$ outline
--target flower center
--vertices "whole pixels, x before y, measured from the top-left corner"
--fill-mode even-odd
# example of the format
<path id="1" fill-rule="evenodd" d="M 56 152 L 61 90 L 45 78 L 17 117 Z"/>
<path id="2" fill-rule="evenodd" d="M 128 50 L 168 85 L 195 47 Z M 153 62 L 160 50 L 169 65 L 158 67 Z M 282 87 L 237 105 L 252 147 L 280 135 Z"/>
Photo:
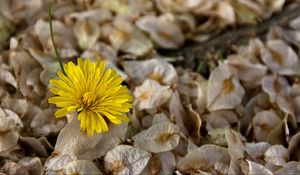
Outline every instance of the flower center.
<path id="1" fill-rule="evenodd" d="M 94 106 L 97 102 L 98 98 L 97 97 L 94 93 L 89 91 L 89 92 L 84 93 L 81 99 L 81 107 L 84 108 L 90 108 Z"/>

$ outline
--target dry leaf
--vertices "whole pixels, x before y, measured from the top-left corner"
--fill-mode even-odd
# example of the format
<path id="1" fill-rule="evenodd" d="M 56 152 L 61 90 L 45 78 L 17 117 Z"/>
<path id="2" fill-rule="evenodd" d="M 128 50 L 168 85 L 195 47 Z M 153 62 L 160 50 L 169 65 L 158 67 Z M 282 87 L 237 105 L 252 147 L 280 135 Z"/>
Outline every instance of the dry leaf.
<path id="1" fill-rule="evenodd" d="M 210 77 L 209 79 L 207 97 L 207 108 L 211 111 L 222 109 L 232 109 L 241 103 L 242 97 L 244 96 L 245 92 L 244 88 L 241 85 L 235 75 L 231 74 L 229 66 L 225 63 L 223 64 L 222 64 L 212 72 Z"/>
<path id="2" fill-rule="evenodd" d="M 35 157 L 25 157 L 23 158 L 17 162 L 22 166 L 31 174 L 40 174 L 42 169 L 42 163 L 40 159 L 41 158 Z"/>
<path id="3" fill-rule="evenodd" d="M 153 80 L 147 79 L 146 79 L 141 86 L 137 86 L 134 92 L 135 102 L 139 110 L 148 109 L 152 109 L 160 106 L 168 101 L 172 93 L 172 91 L 170 88 L 170 86 L 163 86 L 161 85 L 157 82 Z"/>
<path id="4" fill-rule="evenodd" d="M 274 112 L 270 111 L 262 111 L 258 113 L 257 113 L 253 119 L 254 134 L 255 138 L 258 142 L 265 141 L 266 141 L 268 134 L 281 123 L 281 120 Z"/>
<path id="5" fill-rule="evenodd" d="M 238 117 L 236 113 L 234 111 L 230 110 L 217 110 L 219 111 L 214 111 L 209 114 L 203 115 L 202 118 L 207 122 L 206 125 L 207 130 L 209 131 L 215 128 L 224 128 L 230 126 L 230 125 L 238 122 Z"/>
<path id="6" fill-rule="evenodd" d="M 157 17 L 153 16 L 145 16 L 139 19 L 136 23 L 138 27 L 145 31 L 149 33 L 152 39 L 161 47 L 171 49 L 177 48 L 183 44 L 184 40 L 184 36 L 181 29 L 178 24 L 175 20 L 173 16 L 171 14 L 168 14 Z"/>
<path id="7" fill-rule="evenodd" d="M 232 55 L 227 58 L 228 62 L 228 66 L 229 65 L 235 69 L 236 69 L 237 73 L 238 76 L 240 80 L 245 82 L 248 86 L 252 87 L 256 87 L 260 85 L 261 85 L 261 81 L 264 76 L 266 75 L 267 71 L 267 67 L 261 64 L 253 64 L 249 59 L 245 59 L 238 55 Z"/>
<path id="8" fill-rule="evenodd" d="M 130 22 L 124 19 L 118 19 L 118 18 L 113 21 L 113 26 L 108 37 L 110 42 L 113 47 L 120 50 L 124 52 L 133 54 L 137 56 L 142 56 L 148 53 L 152 50 L 153 46 L 152 43 L 142 31 Z"/>
<path id="9" fill-rule="evenodd" d="M 69 28 L 63 23 L 59 21 L 52 21 L 54 37 L 56 44 L 57 42 L 57 47 L 61 52 L 61 57 L 64 58 L 70 56 L 64 53 L 65 51 L 71 50 L 76 53 L 76 51 L 74 51 L 74 49 L 76 45 L 76 39 L 73 34 L 72 30 Z M 41 19 L 40 19 L 35 23 L 34 28 L 34 32 L 38 37 L 38 39 L 45 53 L 50 53 L 54 58 L 55 54 L 55 53 L 53 45 L 51 40 L 49 26 L 48 22 Z"/>
<path id="10" fill-rule="evenodd" d="M 235 131 L 231 129 L 225 129 L 225 134 L 228 144 L 228 150 L 230 155 L 233 160 L 237 161 L 242 160 L 245 156 L 246 155 L 245 153 L 246 149 L 244 144 L 245 140 L 240 134 Z"/>
<path id="11" fill-rule="evenodd" d="M 260 174 L 269 175 L 273 175 L 273 174 L 270 170 L 259 164 L 248 160 L 246 160 L 245 165 L 242 165 L 242 171 L 246 174 Z"/>
<path id="12" fill-rule="evenodd" d="M 22 50 L 11 50 L 9 56 L 10 63 L 14 70 L 15 75 L 19 75 L 18 79 L 17 80 L 18 86 L 23 96 L 27 97 L 31 99 L 39 99 L 40 97 L 33 89 L 30 85 L 27 84 L 27 78 L 31 71 L 39 66 L 37 62 L 37 61 L 34 60 L 25 50 L 21 49 Z"/>
<path id="13" fill-rule="evenodd" d="M 262 162 L 262 157 L 264 157 L 265 152 L 272 146 L 267 142 L 250 143 L 247 143 L 246 141 L 245 146 L 245 151 L 247 152 L 247 156 L 251 158 L 253 161 Z"/>
<path id="14" fill-rule="evenodd" d="M 63 119 L 56 119 L 54 115 L 56 109 L 52 108 L 48 108 L 36 114 L 34 118 L 32 120 L 30 124 L 30 126 L 33 130 L 31 131 L 35 134 L 34 135 L 42 136 L 46 136 L 48 135 L 57 133 L 62 130 L 65 125 L 66 125 L 66 121 Z"/>
<path id="15" fill-rule="evenodd" d="M 227 174 L 229 167 L 230 161 L 230 157 L 227 149 L 216 145 L 213 145 L 207 144 L 200 147 L 193 152 L 192 152 L 188 154 L 177 163 L 177 168 L 180 172 L 185 173 L 194 173 L 198 171 L 196 170 L 200 170 L 209 172 L 213 170 L 214 170 L 223 174 Z"/>
<path id="16" fill-rule="evenodd" d="M 175 68 L 169 63 L 163 60 L 163 59 L 154 58 L 149 60 L 143 61 L 124 61 L 123 64 L 125 71 L 128 75 L 136 84 L 140 84 L 141 83 L 146 79 L 151 79 L 156 81 L 162 84 L 169 85 L 176 81 L 177 77 L 177 74 Z"/>
<path id="17" fill-rule="evenodd" d="M 23 147 L 24 147 L 29 150 L 28 152 L 33 154 L 37 154 L 35 155 L 42 157 L 47 157 L 49 156 L 45 147 L 42 143 L 42 141 L 37 139 L 34 137 L 22 137 L 22 135 L 19 139 L 19 144 Z"/>
<path id="18" fill-rule="evenodd" d="M 3 8 L 7 7 L 6 8 L 5 10 L 3 9 L 5 11 L 7 12 L 6 14 L 9 18 L 13 19 L 14 18 L 19 18 L 28 19 L 28 22 L 30 18 L 37 14 L 38 11 L 41 10 L 43 4 L 42 0 L 30 0 L 26 1 L 18 0 L 13 0 L 9 2 L 6 2 L 9 4 L 5 5 L 3 3 L 1 6 L 3 5 Z M 2 8 L 1 10 L 2 12 Z"/>
<path id="19" fill-rule="evenodd" d="M 287 174 L 299 174 L 300 172 L 300 163 L 295 161 L 291 161 L 287 163 L 284 166 L 273 173 L 276 175 Z"/>
<path id="20" fill-rule="evenodd" d="M 0 152 L 11 150 L 13 148 L 17 146 L 17 143 L 19 138 L 19 134 L 18 132 L 13 130 L 14 131 L 7 131 L 3 133 L 0 134 Z M 3 128 L 0 129 L 3 130 Z"/>
<path id="21" fill-rule="evenodd" d="M 26 169 L 26 168 L 19 164 L 15 162 L 10 160 L 6 160 L 2 166 L 0 170 L 0 171 L 6 173 L 4 174 L 9 174 L 13 175 L 18 174 L 26 175 L 30 175 L 29 173 Z"/>
<path id="22" fill-rule="evenodd" d="M 276 102 L 280 109 L 286 113 L 289 114 L 293 115 L 293 119 L 295 115 L 294 112 L 294 108 L 292 103 L 293 103 L 289 93 L 291 88 L 286 78 L 279 76 L 275 76 L 277 75 L 271 76 L 272 75 L 268 76 L 265 76 L 262 81 L 262 88 L 265 92 L 269 94 L 271 103 L 272 102 Z"/>
<path id="23" fill-rule="evenodd" d="M 169 118 L 163 113 L 160 113 L 156 114 L 153 116 L 152 125 L 165 122 L 170 122 Z"/>
<path id="24" fill-rule="evenodd" d="M 176 124 L 180 129 L 180 130 L 183 134 L 188 135 L 188 131 L 185 125 L 185 122 L 187 122 L 187 115 L 185 110 L 182 105 L 179 95 L 177 91 L 174 91 L 176 92 L 172 94 L 169 105 L 169 111 L 171 116 L 173 116 Z"/>
<path id="25" fill-rule="evenodd" d="M 97 8 L 96 9 L 92 9 L 84 11 L 79 12 L 75 12 L 71 13 L 67 16 L 67 18 L 79 20 L 89 19 L 93 19 L 95 22 L 99 23 L 103 23 L 112 19 L 112 14 L 109 10 L 105 9 Z"/>
<path id="26" fill-rule="evenodd" d="M 78 43 L 78 44 L 82 49 L 86 49 L 91 47 L 95 44 L 97 40 L 100 35 L 100 31 L 98 23 L 94 20 L 85 18 L 87 19 L 79 20 L 76 22 L 73 31 L 74 29 L 74 34 L 77 39 Z"/>
<path id="27" fill-rule="evenodd" d="M 85 160 L 74 160 L 66 165 L 62 171 L 65 174 L 75 174 L 80 175 L 93 174 L 102 175 L 102 174 L 93 162 Z"/>
<path id="28" fill-rule="evenodd" d="M 99 133 L 95 133 L 92 137 L 88 136 L 85 132 L 81 131 L 79 121 L 76 116 L 73 116 L 73 117 L 70 123 L 68 124 L 63 128 L 58 136 L 57 141 L 55 147 L 55 151 L 61 154 L 76 155 L 83 153 L 92 148 L 94 148 L 101 138 L 102 133 L 98 134 Z"/>
<path id="29" fill-rule="evenodd" d="M 174 172 L 176 164 L 175 160 L 175 156 L 170 152 L 163 152 L 165 153 L 160 153 L 155 155 L 149 160 L 148 164 L 145 168 L 141 173 L 142 174 L 156 174 L 160 175 L 171 174 Z"/>
<path id="30" fill-rule="evenodd" d="M 264 159 L 267 161 L 265 162 L 269 162 L 277 166 L 284 166 L 287 162 L 289 159 L 289 155 L 288 150 L 281 145 L 274 145 L 265 152 Z"/>
<path id="31" fill-rule="evenodd" d="M 66 155 L 54 153 L 46 160 L 44 167 L 44 172 L 57 171 L 61 170 L 69 163 L 75 160 L 77 160 L 77 157 L 74 155 Z"/>
<path id="32" fill-rule="evenodd" d="M 106 170 L 114 174 L 139 174 L 146 166 L 148 162 L 151 157 L 151 154 L 141 149 L 135 148 L 131 146 L 125 145 L 119 145 L 111 150 L 107 153 L 104 159 L 104 165 Z"/>
<path id="33" fill-rule="evenodd" d="M 7 83 L 11 85 L 16 88 L 17 88 L 17 83 L 16 79 L 10 71 L 7 65 L 3 64 L 1 64 L 0 71 L 0 81 L 3 81 L 5 83 Z M 1 30 L 0 32 L 1 34 Z M 0 83 L 2 84 L 2 82 Z"/>
<path id="34" fill-rule="evenodd" d="M 117 125 L 110 123 L 108 132 L 104 133 L 100 140 L 95 147 L 95 157 L 97 157 L 97 158 L 105 155 L 110 149 L 115 147 L 120 144 L 124 139 L 125 141 L 125 135 L 128 127 L 128 123 L 124 122 L 119 125 Z"/>
<path id="35" fill-rule="evenodd" d="M 136 146 L 143 149 L 153 153 L 156 153 L 169 151 L 173 149 L 177 146 L 178 143 L 180 138 L 179 133 L 179 127 L 170 122 L 162 122 L 164 123 L 159 123 L 154 125 L 148 129 L 142 131 L 133 137 Z"/>
<path id="36" fill-rule="evenodd" d="M 266 43 L 268 48 L 262 49 L 262 59 L 267 66 L 273 71 L 281 75 L 299 75 L 300 73 L 300 62 L 298 57 L 294 50 L 282 40 L 270 40 Z"/>

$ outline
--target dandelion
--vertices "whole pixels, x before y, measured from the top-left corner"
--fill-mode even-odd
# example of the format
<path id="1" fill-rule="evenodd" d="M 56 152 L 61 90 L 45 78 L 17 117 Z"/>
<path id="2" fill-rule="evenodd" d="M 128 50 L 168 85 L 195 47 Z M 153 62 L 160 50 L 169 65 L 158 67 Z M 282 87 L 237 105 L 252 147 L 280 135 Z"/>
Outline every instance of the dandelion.
<path id="1" fill-rule="evenodd" d="M 129 112 L 129 110 L 132 106 L 131 102 L 132 98 L 126 86 L 121 85 L 122 79 L 113 69 L 106 69 L 106 64 L 102 62 L 93 63 L 89 59 L 83 60 L 78 57 L 78 65 L 76 65 L 72 62 L 65 64 L 64 67 L 65 75 L 61 70 L 57 74 L 59 79 L 55 80 L 54 79 L 50 80 L 50 84 L 54 85 L 49 89 L 52 93 L 58 95 L 53 97 L 49 98 L 49 103 L 57 104 L 55 105 L 60 108 L 54 115 L 58 118 L 63 117 L 67 114 L 77 110 L 78 114 L 78 118 L 80 121 L 80 126 L 83 131 L 86 131 L 89 136 L 93 136 L 94 130 L 98 133 L 108 131 L 107 124 L 103 117 L 105 117 L 115 124 L 119 124 L 123 121 L 128 122 L 128 118 L 124 113 Z"/>

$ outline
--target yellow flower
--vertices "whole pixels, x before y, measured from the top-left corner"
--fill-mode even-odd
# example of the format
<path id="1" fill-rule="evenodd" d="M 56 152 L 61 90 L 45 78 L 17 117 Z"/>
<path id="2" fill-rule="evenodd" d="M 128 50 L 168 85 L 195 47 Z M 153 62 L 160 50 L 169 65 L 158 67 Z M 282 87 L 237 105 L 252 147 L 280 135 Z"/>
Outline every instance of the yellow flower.
<path id="1" fill-rule="evenodd" d="M 129 111 L 132 106 L 131 102 L 132 98 L 127 87 L 121 85 L 122 79 L 114 70 L 110 69 L 105 70 L 106 68 L 106 64 L 102 62 L 92 63 L 89 59 L 83 60 L 79 58 L 78 61 L 78 66 L 71 62 L 64 65 L 65 75 L 61 70 L 57 73 L 59 80 L 50 80 L 50 84 L 54 85 L 50 89 L 51 92 L 57 95 L 53 97 L 49 98 L 49 103 L 52 103 L 61 108 L 55 114 L 56 118 L 62 117 L 71 112 L 75 111 L 79 112 L 78 117 L 80 121 L 80 126 L 83 131 L 87 131 L 88 136 L 93 136 L 95 130 L 98 133 L 108 131 L 108 128 L 103 116 L 107 117 L 112 123 L 119 124 L 123 121 L 129 121 L 128 117 L 124 113 Z"/>

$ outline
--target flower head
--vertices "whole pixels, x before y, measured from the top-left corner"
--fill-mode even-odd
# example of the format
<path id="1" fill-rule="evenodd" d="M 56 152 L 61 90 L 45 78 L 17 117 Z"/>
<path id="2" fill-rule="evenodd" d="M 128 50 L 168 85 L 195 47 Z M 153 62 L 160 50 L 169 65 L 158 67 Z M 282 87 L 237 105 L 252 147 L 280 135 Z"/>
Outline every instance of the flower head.
<path id="1" fill-rule="evenodd" d="M 53 97 L 49 98 L 49 103 L 52 103 L 61 108 L 54 114 L 57 118 L 62 117 L 71 112 L 75 111 L 79 112 L 78 117 L 80 121 L 80 126 L 82 130 L 87 132 L 88 135 L 92 136 L 95 130 L 98 133 L 108 131 L 108 129 L 104 116 L 114 123 L 119 124 L 123 121 L 129 121 L 128 117 L 124 113 L 129 111 L 132 106 L 131 102 L 132 98 L 126 86 L 121 85 L 122 79 L 113 69 L 106 69 L 106 64 L 102 62 L 93 63 L 89 59 L 83 60 L 79 58 L 77 66 L 72 61 L 64 65 L 65 75 L 61 70 L 57 74 L 59 79 L 57 80 L 52 79 L 49 83 L 53 85 L 50 89 L 51 92 L 57 95 Z"/>

